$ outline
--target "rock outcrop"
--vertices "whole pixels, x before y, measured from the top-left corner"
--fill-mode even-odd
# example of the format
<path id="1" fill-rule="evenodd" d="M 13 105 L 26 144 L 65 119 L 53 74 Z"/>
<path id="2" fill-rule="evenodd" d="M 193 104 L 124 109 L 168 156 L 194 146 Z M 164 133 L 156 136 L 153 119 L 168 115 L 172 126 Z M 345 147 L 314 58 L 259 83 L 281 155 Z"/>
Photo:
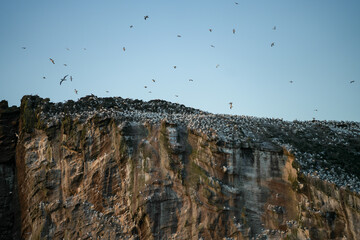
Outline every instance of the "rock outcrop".
<path id="1" fill-rule="evenodd" d="M 36 96 L 25 96 L 22 100 L 19 117 L 19 127 L 15 116 L 12 124 L 4 121 L 6 126 L 14 126 L 8 131 L 19 132 L 18 139 L 13 138 L 1 146 L 9 148 L 3 151 L 8 163 L 15 157 L 14 144 L 16 140 L 16 164 L 17 184 L 7 182 L 4 186 L 16 190 L 13 206 L 13 226 L 20 225 L 8 234 L 19 231 L 22 239 L 260 239 L 358 239 L 360 235 L 360 171 L 360 124 L 355 122 L 288 122 L 277 119 L 264 119 L 242 116 L 216 115 L 179 105 L 158 100 L 147 102 L 132 99 L 85 97 L 76 102 L 54 103 Z"/>

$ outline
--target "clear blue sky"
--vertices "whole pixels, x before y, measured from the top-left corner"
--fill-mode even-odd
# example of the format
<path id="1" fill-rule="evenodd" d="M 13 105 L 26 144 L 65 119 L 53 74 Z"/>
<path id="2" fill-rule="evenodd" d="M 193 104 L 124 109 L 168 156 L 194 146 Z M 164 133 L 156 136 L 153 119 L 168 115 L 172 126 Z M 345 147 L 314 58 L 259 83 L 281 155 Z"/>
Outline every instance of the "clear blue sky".
<path id="1" fill-rule="evenodd" d="M 1 0 L 0 5 L 0 98 L 8 100 L 10 105 L 19 105 L 21 97 L 26 94 L 37 94 L 42 97 L 48 97 L 55 102 L 71 99 L 75 100 L 91 93 L 101 97 L 112 96 L 145 100 L 160 99 L 179 103 L 214 113 L 219 113 L 305 120 L 315 119 L 360 121 L 360 0 L 354 0 L 240 0 L 232 1 L 218 0 L 198 1 L 186 0 L 128 0 L 124 1 L 74 0 L 51 1 L 47 0 Z M 60 86 L 60 79 L 68 74 L 73 77 L 73 81 L 66 81 Z M 229 102 L 233 102 L 233 109 L 229 109 Z M 79 90 L 77 96 L 73 89 Z M 48 59 L 54 59 L 55 65 Z M 145 14 L 150 17 L 145 21 Z M 273 41 L 275 46 L 269 47 Z"/>

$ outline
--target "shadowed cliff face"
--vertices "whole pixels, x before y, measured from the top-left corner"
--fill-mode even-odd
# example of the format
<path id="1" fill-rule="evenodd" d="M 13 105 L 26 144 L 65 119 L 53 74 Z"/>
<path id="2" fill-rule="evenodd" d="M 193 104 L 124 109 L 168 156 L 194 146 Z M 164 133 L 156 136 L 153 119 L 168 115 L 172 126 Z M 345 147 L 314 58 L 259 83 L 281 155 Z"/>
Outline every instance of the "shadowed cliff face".
<path id="1" fill-rule="evenodd" d="M 179 105 L 158 101 L 146 103 L 123 99 L 99 99 L 91 97 L 75 102 L 54 105 L 47 100 L 32 96 L 25 96 L 22 101 L 19 127 L 20 133 L 16 153 L 16 161 L 18 176 L 19 199 L 21 210 L 21 237 L 26 239 L 222 239 L 226 237 L 236 239 L 307 239 L 356 239 L 360 234 L 360 196 L 344 188 L 338 188 L 335 184 L 305 175 L 299 171 L 301 167 L 293 154 L 289 152 L 276 141 L 269 141 L 262 132 L 250 139 L 249 128 L 224 116 L 213 115 Z"/>

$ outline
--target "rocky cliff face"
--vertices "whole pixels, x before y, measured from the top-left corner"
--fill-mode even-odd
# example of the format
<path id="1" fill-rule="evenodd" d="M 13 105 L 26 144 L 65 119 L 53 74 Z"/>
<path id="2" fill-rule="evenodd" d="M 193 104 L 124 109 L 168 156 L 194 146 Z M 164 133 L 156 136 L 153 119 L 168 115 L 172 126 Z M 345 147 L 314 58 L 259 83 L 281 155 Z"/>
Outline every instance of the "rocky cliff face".
<path id="1" fill-rule="evenodd" d="M 358 239 L 360 235 L 360 186 L 358 181 L 360 162 L 360 124 L 352 122 L 287 122 L 277 119 L 263 119 L 241 116 L 216 115 L 159 100 L 147 102 L 118 98 L 99 99 L 94 96 L 89 96 L 78 101 L 54 104 L 36 96 L 25 96 L 22 100 L 20 111 L 19 132 L 16 149 L 17 195 L 19 211 L 18 221 L 22 239 L 238 239 Z M 14 150 L 8 149 L 6 153 L 13 156 Z"/>

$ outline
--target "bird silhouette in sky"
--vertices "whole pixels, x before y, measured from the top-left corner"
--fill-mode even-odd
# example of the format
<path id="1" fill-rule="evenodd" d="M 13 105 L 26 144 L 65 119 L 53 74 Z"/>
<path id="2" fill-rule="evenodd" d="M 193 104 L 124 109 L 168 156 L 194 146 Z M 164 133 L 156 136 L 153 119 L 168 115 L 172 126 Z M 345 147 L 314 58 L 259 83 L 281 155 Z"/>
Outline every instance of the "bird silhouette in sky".
<path id="1" fill-rule="evenodd" d="M 180 38 L 181 36 L 182 35 L 178 35 L 176 36 Z"/>
<path id="2" fill-rule="evenodd" d="M 209 45 L 213 48 L 215 48 L 215 46 L 213 45 Z"/>
<path id="3" fill-rule="evenodd" d="M 231 102 L 229 102 L 230 108 L 231 110 L 233 106 L 232 107 L 233 103 Z"/>
<path id="4" fill-rule="evenodd" d="M 85 48 L 83 48 L 83 50 L 88 50 Z"/>
<path id="5" fill-rule="evenodd" d="M 65 66 L 67 66 L 67 64 L 62 64 Z"/>
<path id="6" fill-rule="evenodd" d="M 152 93 L 150 90 L 148 93 Z"/>
<path id="7" fill-rule="evenodd" d="M 178 66 L 173 66 L 174 69 L 178 68 L 176 67 Z"/>
<path id="8" fill-rule="evenodd" d="M 25 50 L 26 48 L 27 47 L 23 47 L 21 48 Z"/>
<path id="9" fill-rule="evenodd" d="M 146 20 L 150 17 L 147 15 L 145 17 L 144 15 L 144 20 Z"/>
<path id="10" fill-rule="evenodd" d="M 351 79 L 350 83 L 354 83 L 356 81 L 352 80 Z"/>
<path id="11" fill-rule="evenodd" d="M 76 89 L 74 89 L 75 94 L 78 94 L 78 90 Z"/>
<path id="12" fill-rule="evenodd" d="M 236 5 L 238 5 L 238 2 L 235 2 Z"/>
<path id="13" fill-rule="evenodd" d="M 109 93 L 108 89 L 106 92 L 107 93 Z"/>
<path id="14" fill-rule="evenodd" d="M 273 41 L 271 44 L 271 46 L 272 48 L 275 44 Z"/>
<path id="15" fill-rule="evenodd" d="M 293 83 L 292 79 L 290 82 L 289 80 L 289 83 Z"/>
<path id="16" fill-rule="evenodd" d="M 52 63 L 55 64 L 54 60 L 51 58 L 49 58 Z"/>
<path id="17" fill-rule="evenodd" d="M 66 75 L 61 79 L 60 84 L 61 85 L 63 81 L 66 81 L 66 77 L 69 75 Z"/>
<path id="18" fill-rule="evenodd" d="M 212 29 L 210 27 L 209 32 L 212 32 Z"/>
<path id="19" fill-rule="evenodd" d="M 124 52 L 126 50 L 124 46 L 123 49 Z"/>
<path id="20" fill-rule="evenodd" d="M 175 95 L 175 97 L 180 97 L 177 95 Z"/>
<path id="21" fill-rule="evenodd" d="M 193 79 L 189 79 L 189 81 L 193 82 Z"/>
<path id="22" fill-rule="evenodd" d="M 154 82 L 157 80 L 153 79 L 151 80 Z"/>
<path id="23" fill-rule="evenodd" d="M 274 25 L 273 30 L 276 30 L 276 26 L 275 27 Z"/>
<path id="24" fill-rule="evenodd" d="M 316 112 L 319 110 L 317 109 L 313 110 Z"/>
<path id="25" fill-rule="evenodd" d="M 45 75 L 44 77 L 43 75 L 43 79 L 46 79 Z"/>
<path id="26" fill-rule="evenodd" d="M 133 25 L 130 25 L 130 28 L 133 28 Z"/>
<path id="27" fill-rule="evenodd" d="M 216 67 L 217 68 L 221 65 L 217 64 Z"/>
<path id="28" fill-rule="evenodd" d="M 69 51 L 71 49 L 67 48 L 65 49 Z"/>
<path id="29" fill-rule="evenodd" d="M 147 88 L 147 86 L 144 86 L 144 88 Z"/>
<path id="30" fill-rule="evenodd" d="M 233 29 L 233 34 L 235 34 L 235 29 Z"/>
<path id="31" fill-rule="evenodd" d="M 73 79 L 71 75 L 70 78 L 71 82 Z"/>

